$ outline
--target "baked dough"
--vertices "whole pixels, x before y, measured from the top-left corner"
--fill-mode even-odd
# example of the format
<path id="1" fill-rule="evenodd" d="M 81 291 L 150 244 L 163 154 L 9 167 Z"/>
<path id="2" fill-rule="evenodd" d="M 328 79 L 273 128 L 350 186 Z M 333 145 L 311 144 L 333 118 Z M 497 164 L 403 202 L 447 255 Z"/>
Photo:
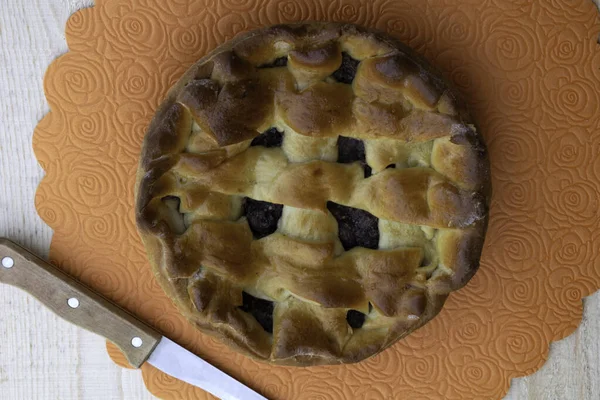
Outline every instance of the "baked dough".
<path id="1" fill-rule="evenodd" d="M 141 154 L 136 187 L 136 221 L 153 269 L 161 286 L 189 321 L 252 358 L 277 364 L 296 365 L 354 363 L 377 353 L 434 318 L 450 292 L 464 286 L 477 270 L 486 230 L 490 192 L 489 163 L 485 146 L 458 94 L 418 55 L 392 38 L 350 24 L 308 23 L 274 26 L 246 33 L 219 47 L 191 67 L 170 91 L 149 126 Z"/>

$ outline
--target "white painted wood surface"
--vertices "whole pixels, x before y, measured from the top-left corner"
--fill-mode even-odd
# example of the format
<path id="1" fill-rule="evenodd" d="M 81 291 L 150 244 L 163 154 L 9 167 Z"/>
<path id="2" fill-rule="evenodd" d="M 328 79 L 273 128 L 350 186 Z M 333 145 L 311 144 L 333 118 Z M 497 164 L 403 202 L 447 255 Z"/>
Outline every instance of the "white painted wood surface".
<path id="1" fill-rule="evenodd" d="M 48 250 L 52 232 L 38 217 L 34 207 L 34 192 L 44 173 L 37 163 L 31 148 L 31 136 L 36 123 L 48 110 L 42 87 L 43 75 L 50 62 L 67 49 L 64 37 L 64 25 L 69 15 L 77 9 L 91 5 L 93 0 L 0 0 L 0 236 L 8 237 L 44 256 Z M 145 389 L 139 371 L 123 370 L 110 361 L 102 338 L 65 323 L 23 292 L 0 284 L 0 400 L 59 399 L 63 400 L 80 399 L 153 399 Z M 507 399 L 562 399 L 600 400 L 600 292 L 584 300 L 584 317 L 580 327 L 573 335 L 552 345 L 548 362 L 535 375 L 514 380 Z"/>

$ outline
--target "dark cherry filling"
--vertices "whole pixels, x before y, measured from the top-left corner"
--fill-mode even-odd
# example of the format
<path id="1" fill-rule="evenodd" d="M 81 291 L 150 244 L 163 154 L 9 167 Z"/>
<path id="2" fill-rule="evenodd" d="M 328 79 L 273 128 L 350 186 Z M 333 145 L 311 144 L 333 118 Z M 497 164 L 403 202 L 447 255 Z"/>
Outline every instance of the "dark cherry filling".
<path id="1" fill-rule="evenodd" d="M 353 58 L 345 52 L 342 52 L 342 62 L 340 66 L 332 75 L 337 81 L 343 83 L 348 84 L 352 83 L 357 71 L 359 61 Z"/>
<path id="2" fill-rule="evenodd" d="M 365 319 L 366 315 L 363 313 L 359 311 L 355 310 L 349 310 L 346 315 L 346 319 L 349 325 L 354 329 L 358 329 L 362 327 L 365 321 Z"/>
<path id="3" fill-rule="evenodd" d="M 278 57 L 280 58 L 276 58 L 273 62 L 259 66 L 259 68 L 272 68 L 288 66 L 287 65 L 288 60 L 287 57 Z"/>
<path id="4" fill-rule="evenodd" d="M 282 215 L 283 205 L 255 200 L 245 197 L 243 204 L 243 213 L 246 217 L 250 228 L 255 238 L 259 239 L 269 235 L 275 232 L 277 228 L 278 221 Z"/>
<path id="5" fill-rule="evenodd" d="M 379 240 L 378 222 L 378 218 L 366 211 L 359 209 L 345 206 L 332 202 L 328 202 L 327 207 L 338 222 L 338 235 L 345 250 L 347 251 L 355 247 L 362 247 L 372 249 L 377 249 Z"/>
<path id="6" fill-rule="evenodd" d="M 253 139 L 250 146 L 263 146 L 268 148 L 277 147 L 281 147 L 283 139 L 283 132 L 278 131 L 277 129 L 273 127 L 262 133 L 258 136 Z"/>
<path id="7" fill-rule="evenodd" d="M 343 136 L 339 136 L 337 141 L 338 151 L 338 163 L 347 163 L 360 162 L 364 170 L 364 177 L 367 178 L 372 175 L 372 169 L 366 162 L 365 148 L 363 140 Z"/>
<path id="8" fill-rule="evenodd" d="M 273 312 L 274 306 L 272 301 L 257 298 L 245 292 L 242 292 L 243 300 L 243 304 L 239 308 L 243 311 L 251 314 L 263 328 L 266 332 L 271 333 L 273 332 Z"/>

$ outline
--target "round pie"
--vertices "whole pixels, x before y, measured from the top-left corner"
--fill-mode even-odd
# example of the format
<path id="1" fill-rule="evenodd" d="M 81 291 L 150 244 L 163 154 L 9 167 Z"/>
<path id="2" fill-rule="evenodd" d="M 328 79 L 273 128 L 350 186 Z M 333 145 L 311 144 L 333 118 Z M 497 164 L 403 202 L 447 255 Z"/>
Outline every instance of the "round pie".
<path id="1" fill-rule="evenodd" d="M 192 66 L 169 92 L 150 125 L 142 149 L 136 189 L 136 220 L 157 280 L 185 317 L 206 333 L 212 334 L 250 357 L 277 364 L 306 365 L 356 362 L 379 352 L 429 321 L 439 312 L 449 293 L 465 285 L 477 270 L 486 230 L 490 189 L 489 164 L 485 146 L 458 94 L 421 57 L 391 37 L 348 24 L 311 23 L 274 26 L 246 33 L 221 46 Z"/>

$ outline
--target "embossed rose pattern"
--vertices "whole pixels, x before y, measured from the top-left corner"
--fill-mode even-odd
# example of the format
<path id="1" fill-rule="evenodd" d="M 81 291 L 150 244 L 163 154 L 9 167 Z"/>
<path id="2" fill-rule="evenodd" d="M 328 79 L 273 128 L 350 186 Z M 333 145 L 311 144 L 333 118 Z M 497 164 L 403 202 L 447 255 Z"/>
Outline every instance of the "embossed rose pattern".
<path id="1" fill-rule="evenodd" d="M 50 259 L 66 271 L 99 290 L 182 344 L 273 399 L 412 398 L 417 399 L 500 398 L 506 392 L 511 378 L 534 372 L 545 360 L 549 343 L 574 331 L 581 316 L 582 298 L 600 287 L 599 235 L 600 221 L 600 48 L 596 42 L 600 29 L 600 22 L 591 1 L 475 0 L 398 1 L 318 0 L 96 0 L 97 6 L 76 12 L 67 22 L 66 37 L 71 51 L 50 65 L 44 87 L 52 111 L 38 124 L 33 141 L 37 157 L 47 173 L 37 192 L 36 205 L 41 218 L 55 230 Z M 153 278 L 135 229 L 132 200 L 137 158 L 145 129 L 165 93 L 186 68 L 209 50 L 239 32 L 262 25 L 312 19 L 356 22 L 392 33 L 429 58 L 464 95 L 489 145 L 494 189 L 489 230 L 480 270 L 464 289 L 451 295 L 438 318 L 386 351 L 359 364 L 333 367 L 296 368 L 272 367 L 247 359 L 192 328 L 176 311 Z M 205 393 L 145 366 L 142 373 L 149 390 L 161 398 L 210 398 Z M 126 365 L 118 352 L 109 344 L 109 354 L 120 365 Z"/>

